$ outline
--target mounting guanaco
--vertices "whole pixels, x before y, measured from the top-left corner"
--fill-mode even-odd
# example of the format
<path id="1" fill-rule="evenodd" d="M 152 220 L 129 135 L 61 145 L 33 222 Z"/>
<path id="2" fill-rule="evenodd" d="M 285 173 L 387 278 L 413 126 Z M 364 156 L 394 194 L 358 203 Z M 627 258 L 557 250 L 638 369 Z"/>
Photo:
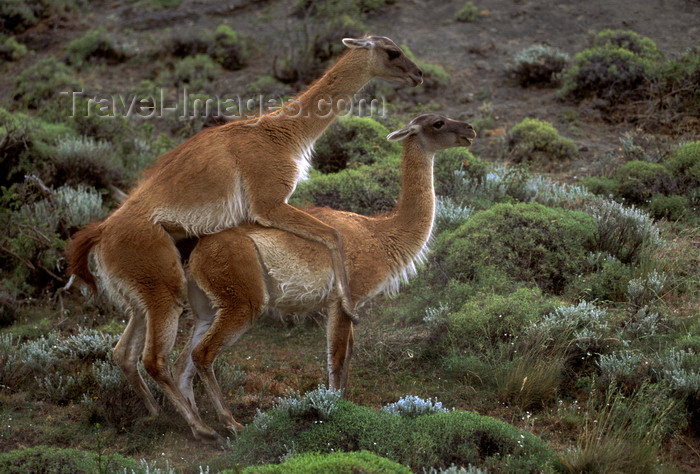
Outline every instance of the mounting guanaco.
<path id="1" fill-rule="evenodd" d="M 167 358 L 175 341 L 174 335 L 186 296 L 185 274 L 175 242 L 183 238 L 211 234 L 249 221 L 280 229 L 321 244 L 328 248 L 334 275 L 335 289 L 348 316 L 354 318 L 354 308 L 347 282 L 341 237 L 337 230 L 287 203 L 298 181 L 307 174 L 314 142 L 341 112 L 350 106 L 353 95 L 375 76 L 410 86 L 422 83 L 422 72 L 392 40 L 379 36 L 369 36 L 358 39 L 347 38 L 342 41 L 349 48 L 325 74 L 304 92 L 277 111 L 253 119 L 237 121 L 203 130 L 159 158 L 121 206 L 103 222 L 90 224 L 74 235 L 67 248 L 68 272 L 82 278 L 95 292 L 97 283 L 85 263 L 92 249 L 105 287 L 112 297 L 120 301 L 131 315 L 127 327 L 114 352 L 114 359 L 153 415 L 158 413 L 158 405 L 136 368 L 140 357 L 147 371 L 191 426 L 196 437 L 219 437 L 213 430 L 200 429 L 203 425 L 186 404 L 168 369 Z"/>
<path id="2" fill-rule="evenodd" d="M 285 312 L 325 312 L 327 316 L 327 349 L 330 389 L 341 390 L 346 388 L 354 338 L 352 321 L 342 310 L 338 295 L 333 291 L 334 277 L 331 260 L 320 244 L 281 230 L 250 224 L 244 225 L 200 238 L 189 256 L 188 297 L 196 320 L 191 336 L 175 364 L 175 378 L 195 415 L 197 411 L 192 385 L 193 376 L 198 373 L 223 425 L 232 431 L 243 429 L 227 408 L 213 371 L 213 362 L 219 353 L 238 339 L 267 308 Z M 470 124 L 434 114 L 417 116 L 404 128 L 387 135 L 389 140 L 403 142 L 401 192 L 394 212 L 373 217 L 323 208 L 310 208 L 305 210 L 342 234 L 351 294 L 360 304 L 382 292 L 397 292 L 401 281 L 415 274 L 417 263 L 423 259 L 434 222 L 435 200 L 433 181 L 433 158 L 436 151 L 457 146 L 469 146 L 477 134 Z M 131 344 L 138 345 L 141 339 L 135 338 Z"/>

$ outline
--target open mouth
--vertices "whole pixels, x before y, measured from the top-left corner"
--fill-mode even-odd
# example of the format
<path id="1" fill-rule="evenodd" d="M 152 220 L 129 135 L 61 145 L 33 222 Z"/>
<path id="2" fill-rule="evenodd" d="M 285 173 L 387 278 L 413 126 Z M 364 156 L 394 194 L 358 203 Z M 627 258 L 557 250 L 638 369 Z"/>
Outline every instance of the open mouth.
<path id="1" fill-rule="evenodd" d="M 474 138 L 476 138 L 475 134 L 474 136 L 470 138 L 471 137 L 462 136 L 462 141 L 465 142 L 465 146 L 471 146 L 473 142 Z"/>

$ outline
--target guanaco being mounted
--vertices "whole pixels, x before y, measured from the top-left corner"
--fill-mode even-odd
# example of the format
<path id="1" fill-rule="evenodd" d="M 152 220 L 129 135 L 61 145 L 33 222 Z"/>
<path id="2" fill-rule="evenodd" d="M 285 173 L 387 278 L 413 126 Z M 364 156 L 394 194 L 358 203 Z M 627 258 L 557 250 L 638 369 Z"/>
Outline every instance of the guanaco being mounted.
<path id="1" fill-rule="evenodd" d="M 332 261 L 319 244 L 284 231 L 252 224 L 245 225 L 200 238 L 189 256 L 188 296 L 196 320 L 190 338 L 175 364 L 175 375 L 179 386 L 193 410 L 197 414 L 192 383 L 195 372 L 199 375 L 222 423 L 231 430 L 242 429 L 227 408 L 214 374 L 213 363 L 220 351 L 233 344 L 267 308 L 289 313 L 321 311 L 327 315 L 327 347 L 329 387 L 334 390 L 346 389 L 354 339 L 352 321 L 342 310 L 340 301 L 332 286 L 333 278 Z M 362 303 L 382 292 L 395 293 L 401 282 L 416 273 L 416 263 L 423 260 L 434 222 L 435 202 L 433 179 L 433 161 L 436 151 L 459 146 L 470 146 L 477 133 L 470 124 L 435 114 L 427 114 L 415 118 L 404 128 L 390 134 L 387 139 L 403 143 L 401 190 L 396 208 L 390 213 L 372 217 L 325 208 L 311 208 L 306 211 L 340 232 L 342 236 L 351 294 L 355 301 Z"/>
<path id="2" fill-rule="evenodd" d="M 205 427 L 188 405 L 170 374 L 167 357 L 175 342 L 175 329 L 186 298 L 186 280 L 176 242 L 182 238 L 208 235 L 248 222 L 285 231 L 321 244 L 327 248 L 332 267 L 334 291 L 348 317 L 354 318 L 355 306 L 349 289 L 341 235 L 336 229 L 313 216 L 288 204 L 287 200 L 309 168 L 313 144 L 336 117 L 350 106 L 352 96 L 375 76 L 410 86 L 422 83 L 422 71 L 387 37 L 369 36 L 358 39 L 343 39 L 348 49 L 324 75 L 285 107 L 254 119 L 232 122 L 218 127 L 205 129 L 159 158 L 121 206 L 103 222 L 90 224 L 74 235 L 67 249 L 68 273 L 75 274 L 96 290 L 96 280 L 83 263 L 92 249 L 105 289 L 130 312 L 129 322 L 114 352 L 115 360 L 153 415 L 158 412 L 158 405 L 136 369 L 140 357 L 147 371 L 191 426 L 196 438 L 219 438 L 214 431 Z"/>

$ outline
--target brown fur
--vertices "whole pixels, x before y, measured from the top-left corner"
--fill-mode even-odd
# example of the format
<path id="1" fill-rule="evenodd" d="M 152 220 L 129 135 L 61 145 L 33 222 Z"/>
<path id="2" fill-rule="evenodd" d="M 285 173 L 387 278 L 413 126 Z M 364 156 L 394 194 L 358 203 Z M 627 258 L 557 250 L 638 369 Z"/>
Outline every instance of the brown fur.
<path id="1" fill-rule="evenodd" d="M 236 341 L 267 308 L 290 312 L 323 311 L 328 317 L 327 334 L 329 381 L 330 389 L 346 389 L 354 338 L 352 321 L 342 310 L 338 296 L 331 291 L 333 276 L 330 254 L 322 245 L 281 230 L 247 224 L 201 238 L 191 253 L 189 265 L 189 300 L 196 318 L 192 336 L 175 364 L 175 372 L 179 387 L 192 407 L 196 407 L 191 383 L 195 372 L 199 374 L 222 422 L 229 427 L 240 427 L 227 408 L 213 373 L 213 361 L 219 352 Z M 435 203 L 433 184 L 433 155 L 437 150 L 457 146 L 468 146 L 476 135 L 471 125 L 432 114 L 417 117 L 405 128 L 389 136 L 403 142 L 401 197 L 394 212 L 382 216 L 370 217 L 324 208 L 312 208 L 307 211 L 339 232 L 345 244 L 344 253 L 352 298 L 362 303 L 383 291 L 397 291 L 399 280 L 409 277 L 416 261 L 421 258 L 432 229 Z"/>

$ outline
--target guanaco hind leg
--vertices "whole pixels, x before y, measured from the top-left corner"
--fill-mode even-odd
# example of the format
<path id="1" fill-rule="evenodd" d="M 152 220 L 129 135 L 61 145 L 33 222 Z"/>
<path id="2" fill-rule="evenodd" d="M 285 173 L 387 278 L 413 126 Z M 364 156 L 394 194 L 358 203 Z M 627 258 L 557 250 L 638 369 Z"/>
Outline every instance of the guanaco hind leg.
<path id="1" fill-rule="evenodd" d="M 172 378 L 168 364 L 169 356 L 175 341 L 179 317 L 185 300 L 185 278 L 178 252 L 168 234 L 159 226 L 148 223 L 124 227 L 117 216 L 113 221 L 117 229 L 130 229 L 128 234 L 111 229 L 106 230 L 99 249 L 99 266 L 107 277 L 109 286 L 117 291 L 132 309 L 131 319 L 115 350 L 115 359 L 129 381 L 143 400 L 151 413 L 157 413 L 157 406 L 139 374 L 136 365 L 139 351 L 146 370 L 154 379 L 177 410 L 187 421 L 195 437 L 199 439 L 221 441 L 220 435 L 203 423 L 196 411 L 192 409 Z M 137 245 L 127 245 L 126 240 L 133 234 L 138 234 L 140 239 Z"/>
<path id="2" fill-rule="evenodd" d="M 213 367 L 214 360 L 221 351 L 230 346 L 244 333 L 261 314 L 267 303 L 267 295 L 262 275 L 262 270 L 253 242 L 238 229 L 231 229 L 213 239 L 201 238 L 190 257 L 190 273 L 189 296 L 197 321 L 191 342 L 191 362 L 195 367 L 216 410 L 220 420 L 230 431 L 240 431 L 244 427 L 236 421 L 226 406 L 225 398 L 216 379 Z M 212 308 L 206 300 L 211 300 L 216 305 L 216 313 L 212 323 Z M 183 372 L 182 377 L 191 378 L 191 374 Z M 202 336 L 201 332 L 206 326 L 210 326 Z M 216 256 L 216 261 L 210 261 L 211 256 Z"/>
<path id="3" fill-rule="evenodd" d="M 159 408 L 157 403 L 151 392 L 145 383 L 138 369 L 138 363 L 145 345 L 146 325 L 145 315 L 136 308 L 129 308 L 130 317 L 125 330 L 114 349 L 113 355 L 115 362 L 120 368 L 124 374 L 127 380 L 134 389 L 139 397 L 145 404 L 150 414 L 154 416 L 158 414 Z"/>

